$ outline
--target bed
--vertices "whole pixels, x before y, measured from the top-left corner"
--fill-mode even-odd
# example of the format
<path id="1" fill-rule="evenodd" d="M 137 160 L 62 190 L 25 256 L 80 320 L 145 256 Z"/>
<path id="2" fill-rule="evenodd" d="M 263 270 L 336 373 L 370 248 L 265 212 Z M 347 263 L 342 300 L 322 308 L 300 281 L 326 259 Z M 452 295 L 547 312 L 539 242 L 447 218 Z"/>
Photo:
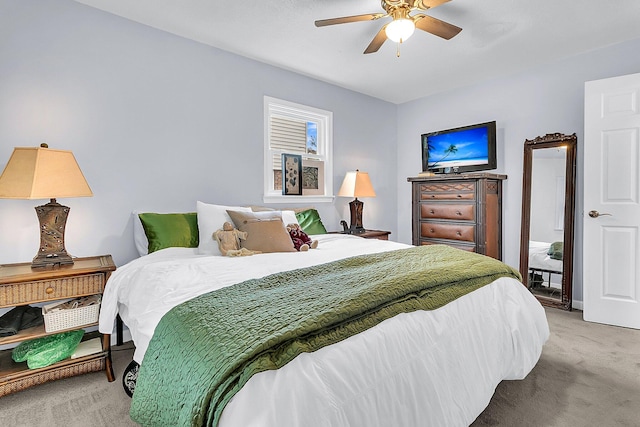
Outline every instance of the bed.
<path id="1" fill-rule="evenodd" d="M 547 281 L 549 288 L 554 285 L 551 275 L 561 275 L 563 270 L 562 250 L 562 246 L 560 242 L 549 242 L 535 241 L 531 240 L 529 243 L 529 270 L 532 276 L 540 273 L 540 277 L 543 279 L 544 273 L 547 273 Z M 544 282 L 539 280 L 530 280 L 530 287 L 537 286 L 541 286 Z M 554 251 L 551 249 L 558 247 L 560 248 Z"/>
<path id="2" fill-rule="evenodd" d="M 215 417 L 198 410 L 176 415 L 172 425 L 269 426 L 400 426 L 433 425 L 460 426 L 469 425 L 487 405 L 498 383 L 504 379 L 523 379 L 537 362 L 549 332 L 543 308 L 521 283 L 511 276 L 498 278 L 436 309 L 411 311 L 394 315 L 359 332 L 309 352 L 302 351 L 281 367 L 258 372 L 243 381 L 243 385 L 228 399 Z M 344 234 L 310 234 L 318 243 L 318 248 L 304 252 L 276 252 L 236 258 L 201 253 L 197 247 L 166 247 L 140 257 L 121 267 L 113 273 L 105 290 L 99 328 L 102 333 L 112 333 L 115 317 L 119 314 L 129 329 L 135 345 L 134 361 L 142 364 L 132 404 L 132 418 L 145 425 L 167 424 L 167 418 L 154 418 L 158 412 L 176 413 L 189 404 L 179 390 L 192 388 L 191 378 L 180 385 L 180 372 L 189 377 L 192 371 L 208 372 L 207 367 L 190 362 L 191 346 L 201 345 L 202 333 L 194 329 L 181 329 L 179 346 L 164 347 L 164 322 L 183 306 L 227 291 L 232 292 L 253 281 L 267 279 L 277 275 L 292 276 L 302 284 L 308 272 L 362 257 L 385 259 L 423 250 L 391 241 L 372 240 Z M 179 363 L 154 371 L 151 367 L 166 350 L 185 346 Z M 197 217 L 201 237 L 206 238 L 211 226 L 220 227 L 220 216 L 204 227 L 204 213 L 199 208 Z M 166 394 L 167 400 L 138 400 L 138 391 L 146 389 L 145 396 Z M 188 317 L 177 326 L 191 328 Z M 487 257 L 474 254 L 474 262 Z M 212 392 L 206 392 L 202 398 L 209 398 Z"/>

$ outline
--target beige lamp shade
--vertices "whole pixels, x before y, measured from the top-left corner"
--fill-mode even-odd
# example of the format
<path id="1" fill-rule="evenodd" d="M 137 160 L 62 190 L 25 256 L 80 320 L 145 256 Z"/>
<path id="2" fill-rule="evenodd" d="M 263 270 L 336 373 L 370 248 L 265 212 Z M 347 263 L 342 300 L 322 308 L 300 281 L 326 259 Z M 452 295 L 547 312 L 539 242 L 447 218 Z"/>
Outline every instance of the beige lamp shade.
<path id="1" fill-rule="evenodd" d="M 93 194 L 71 151 L 49 149 L 44 147 L 31 147 L 25 148 L 17 147 L 13 152 L 0 178 L 0 198 L 13 199 L 50 199 L 72 197 L 87 197 Z"/>
<path id="2" fill-rule="evenodd" d="M 337 195 L 344 197 L 377 197 L 374 190 L 368 173 L 357 170 L 353 172 L 347 172 L 340 189 Z"/>

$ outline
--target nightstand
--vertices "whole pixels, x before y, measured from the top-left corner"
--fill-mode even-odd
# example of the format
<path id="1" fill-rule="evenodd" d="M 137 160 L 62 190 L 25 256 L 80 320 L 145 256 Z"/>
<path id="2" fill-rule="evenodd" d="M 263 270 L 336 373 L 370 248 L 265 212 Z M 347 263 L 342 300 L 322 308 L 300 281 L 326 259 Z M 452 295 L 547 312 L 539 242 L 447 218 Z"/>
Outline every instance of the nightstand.
<path id="1" fill-rule="evenodd" d="M 388 240 L 388 236 L 392 233 L 390 231 L 376 230 L 366 230 L 365 232 L 356 234 L 352 234 L 352 235 L 367 239 Z M 330 234 L 347 234 L 349 233 L 337 232 L 330 232 Z"/>
<path id="2" fill-rule="evenodd" d="M 12 307 L 44 302 L 50 302 L 83 296 L 102 294 L 109 275 L 116 269 L 115 265 L 110 255 L 74 259 L 74 264 L 54 267 L 32 269 L 30 263 L 0 265 L 0 308 Z M 111 360 L 110 334 L 102 336 L 102 351 L 74 359 L 66 359 L 43 368 L 28 369 L 26 362 L 16 363 L 11 358 L 11 349 L 0 351 L 0 397 L 35 385 L 84 373 L 105 370 L 109 381 L 115 381 Z M 0 338 L 0 345 L 16 343 L 65 331 L 81 329 L 98 325 L 97 319 L 96 322 L 48 333 L 43 325 L 19 331 L 18 334 Z M 85 333 L 85 340 L 100 335 L 100 333 Z"/>

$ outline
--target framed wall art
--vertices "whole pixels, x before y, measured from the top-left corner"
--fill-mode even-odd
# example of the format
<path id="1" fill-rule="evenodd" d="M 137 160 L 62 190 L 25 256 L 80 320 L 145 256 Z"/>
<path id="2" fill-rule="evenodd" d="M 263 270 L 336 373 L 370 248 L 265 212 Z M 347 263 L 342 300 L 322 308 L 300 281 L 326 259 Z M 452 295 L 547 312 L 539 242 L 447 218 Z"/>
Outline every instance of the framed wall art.
<path id="1" fill-rule="evenodd" d="M 300 155 L 282 153 L 282 160 L 283 175 L 282 184 L 282 195 L 302 195 L 302 156 Z"/>
<path id="2" fill-rule="evenodd" d="M 324 162 L 322 161 L 304 159 L 302 166 L 302 189 L 303 195 L 324 195 Z"/>

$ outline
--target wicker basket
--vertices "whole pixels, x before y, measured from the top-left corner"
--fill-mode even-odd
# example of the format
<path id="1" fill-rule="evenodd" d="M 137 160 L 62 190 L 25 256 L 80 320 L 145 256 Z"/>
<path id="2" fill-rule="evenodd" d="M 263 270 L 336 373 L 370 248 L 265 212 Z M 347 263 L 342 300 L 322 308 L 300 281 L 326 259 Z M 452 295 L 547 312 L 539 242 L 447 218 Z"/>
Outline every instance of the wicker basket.
<path id="1" fill-rule="evenodd" d="M 66 303 L 65 301 L 43 307 L 43 314 L 45 326 L 45 331 L 48 333 L 90 324 L 97 322 L 99 317 L 100 302 L 99 298 L 97 303 L 83 307 L 53 310 L 57 306 Z"/>

